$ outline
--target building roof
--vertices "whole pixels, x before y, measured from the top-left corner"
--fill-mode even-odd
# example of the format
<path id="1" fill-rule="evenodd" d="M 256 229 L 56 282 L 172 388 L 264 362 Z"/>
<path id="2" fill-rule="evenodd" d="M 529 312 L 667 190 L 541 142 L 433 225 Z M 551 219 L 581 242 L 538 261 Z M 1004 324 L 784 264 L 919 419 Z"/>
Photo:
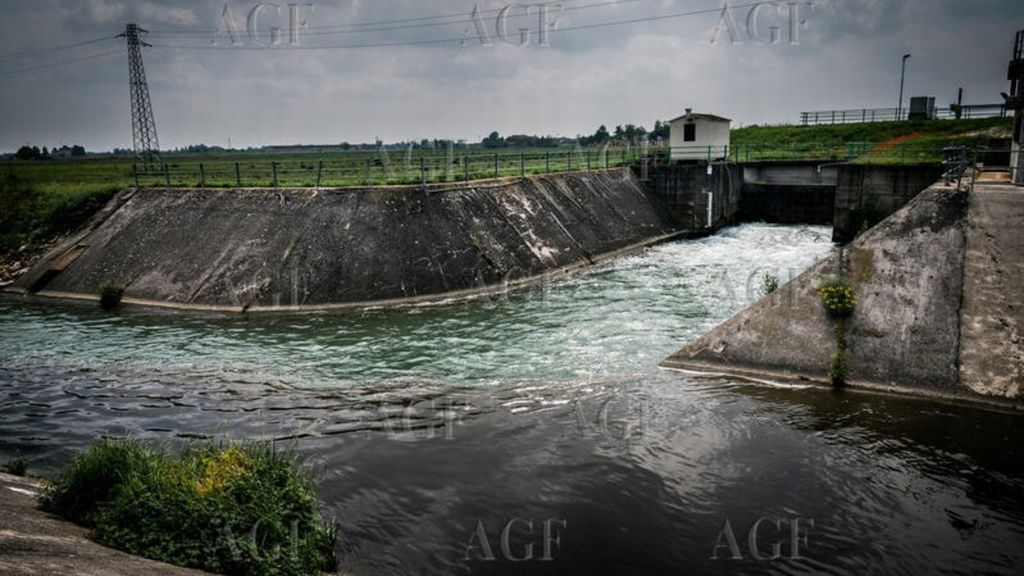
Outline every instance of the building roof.
<path id="1" fill-rule="evenodd" d="M 695 113 L 688 113 L 668 121 L 671 124 L 679 120 L 688 119 L 686 118 L 705 120 L 723 122 L 731 122 L 731 119 L 711 114 Z"/>

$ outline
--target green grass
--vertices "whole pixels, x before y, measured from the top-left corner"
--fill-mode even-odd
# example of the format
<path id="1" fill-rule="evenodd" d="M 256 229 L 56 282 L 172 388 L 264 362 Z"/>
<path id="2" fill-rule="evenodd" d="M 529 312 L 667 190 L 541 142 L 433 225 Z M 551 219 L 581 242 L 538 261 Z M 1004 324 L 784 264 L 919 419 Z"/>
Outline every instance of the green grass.
<path id="1" fill-rule="evenodd" d="M 23 476 L 27 473 L 28 461 L 24 458 L 18 458 L 2 464 L 0 464 L 0 473 L 4 473 L 16 476 Z"/>
<path id="2" fill-rule="evenodd" d="M 47 241 L 55 236 L 78 228 L 113 197 L 118 188 L 107 184 L 84 184 L 73 182 L 60 183 L 54 181 L 52 176 L 45 181 L 32 180 L 20 175 L 9 173 L 0 177 L 0 253 L 16 251 L 20 246 L 36 244 Z"/>
<path id="3" fill-rule="evenodd" d="M 1009 138 L 1012 127 L 1012 118 L 985 118 L 987 119 L 911 121 L 807 126 L 751 126 L 733 130 L 731 136 L 731 158 L 740 160 L 779 159 L 818 159 L 853 160 L 859 163 L 905 164 L 942 162 L 942 148 L 950 146 L 986 147 L 992 138 Z"/>
<path id="4" fill-rule="evenodd" d="M 135 171 L 131 158 L 93 158 L 26 162 L 10 161 L 0 171 L 0 252 L 9 252 L 24 244 L 38 243 L 80 226 L 118 190 L 139 184 L 143 186 L 206 187 L 270 187 L 311 187 L 317 184 L 328 187 L 393 184 L 444 183 L 495 177 L 495 153 L 499 154 L 497 174 L 504 177 L 583 169 L 613 168 L 636 159 L 638 150 L 561 147 L 557 148 L 508 149 L 459 148 L 454 151 L 451 165 L 444 150 L 388 151 L 385 156 L 371 150 L 317 154 L 242 152 L 211 154 L 166 154 L 155 172 Z M 807 159 L 889 164 L 940 163 L 943 159 L 943 148 L 954 144 L 985 148 L 993 137 L 1008 137 L 1013 119 L 991 118 L 805 126 L 752 126 L 733 130 L 729 155 L 734 161 Z"/>
<path id="5" fill-rule="evenodd" d="M 40 499 L 40 508 L 91 528 L 93 538 L 105 545 L 155 560 L 232 575 L 288 575 L 313 574 L 332 569 L 337 528 L 322 518 L 311 480 L 301 470 L 294 455 L 264 443 L 228 444 L 197 444 L 177 452 L 131 440 L 102 439 L 76 458 L 46 489 Z"/>

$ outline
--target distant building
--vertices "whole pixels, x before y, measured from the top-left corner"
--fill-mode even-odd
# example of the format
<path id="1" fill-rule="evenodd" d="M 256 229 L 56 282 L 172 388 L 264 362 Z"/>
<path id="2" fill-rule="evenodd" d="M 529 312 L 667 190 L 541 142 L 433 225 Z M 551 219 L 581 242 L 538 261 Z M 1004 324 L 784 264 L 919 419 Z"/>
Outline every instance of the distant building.
<path id="1" fill-rule="evenodd" d="M 670 121 L 670 135 L 671 157 L 672 161 L 681 160 L 714 160 L 726 157 L 730 143 L 730 119 L 714 115 L 695 113 L 690 109 L 686 109 L 686 114 Z"/>

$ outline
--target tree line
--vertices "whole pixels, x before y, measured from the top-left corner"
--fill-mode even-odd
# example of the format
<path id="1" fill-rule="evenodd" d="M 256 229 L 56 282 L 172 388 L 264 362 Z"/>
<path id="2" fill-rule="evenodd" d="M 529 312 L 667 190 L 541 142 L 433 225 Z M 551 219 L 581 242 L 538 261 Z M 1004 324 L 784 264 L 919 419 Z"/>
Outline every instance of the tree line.
<path id="1" fill-rule="evenodd" d="M 501 148 L 556 147 L 562 144 L 575 142 L 582 146 L 598 146 L 610 143 L 618 143 L 636 145 L 646 139 L 653 142 L 669 140 L 670 123 L 657 120 L 652 130 L 648 131 L 645 127 L 632 124 L 617 125 L 613 131 L 609 131 L 606 125 L 602 125 L 591 135 L 578 135 L 574 140 L 550 136 L 538 136 L 516 135 L 505 137 L 501 137 L 498 131 L 492 132 L 480 142 L 483 148 Z"/>

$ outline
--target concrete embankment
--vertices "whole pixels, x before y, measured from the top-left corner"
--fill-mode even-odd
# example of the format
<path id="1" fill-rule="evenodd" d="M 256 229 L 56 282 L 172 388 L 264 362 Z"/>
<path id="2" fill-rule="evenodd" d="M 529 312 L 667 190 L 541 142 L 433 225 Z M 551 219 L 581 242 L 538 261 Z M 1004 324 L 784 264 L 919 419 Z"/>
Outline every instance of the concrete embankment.
<path id="1" fill-rule="evenodd" d="M 36 506 L 36 497 L 42 486 L 34 480 L 0 474 L 0 544 L 0 573 L 9 576 L 31 576 L 65 574 L 100 576 L 135 576 L 141 574 L 176 576 L 202 576 L 210 573 L 175 566 L 134 556 L 96 544 L 86 538 L 87 530 L 38 510 Z"/>
<path id="2" fill-rule="evenodd" d="M 1024 191 L 1006 186 L 979 183 L 971 195 L 937 183 L 911 202 L 829 258 L 662 362 L 664 367 L 779 380 L 825 382 L 837 346 L 832 323 L 815 291 L 827 277 L 845 276 L 854 284 L 859 302 L 846 327 L 847 380 L 851 386 L 949 398 L 963 398 L 1022 406 L 1021 388 L 1024 358 L 1021 330 L 1024 325 L 1024 242 Z"/>
<path id="3" fill-rule="evenodd" d="M 664 203 L 645 189 L 631 172 L 616 170 L 453 185 L 331 189 L 188 190 L 142 189 L 121 192 L 83 231 L 51 252 L 18 281 L 17 290 L 51 296 L 94 298 L 101 283 L 110 280 L 127 285 L 124 302 L 174 307 L 237 311 L 314 309 L 412 302 L 503 290 L 580 267 L 620 253 L 672 237 L 681 232 Z"/>

